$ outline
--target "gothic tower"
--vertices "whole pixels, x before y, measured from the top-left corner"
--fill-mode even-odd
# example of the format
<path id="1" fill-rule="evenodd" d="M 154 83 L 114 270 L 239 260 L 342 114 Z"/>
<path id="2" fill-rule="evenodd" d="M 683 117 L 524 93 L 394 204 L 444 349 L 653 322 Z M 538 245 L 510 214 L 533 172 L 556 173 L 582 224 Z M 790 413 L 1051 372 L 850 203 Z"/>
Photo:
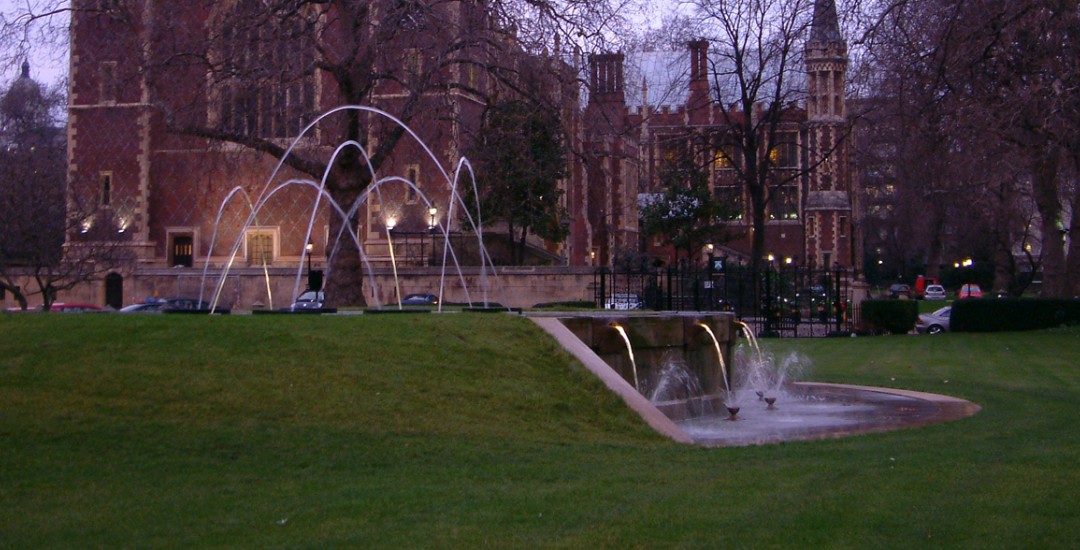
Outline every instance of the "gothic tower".
<path id="1" fill-rule="evenodd" d="M 807 115 L 808 165 L 811 169 L 808 180 L 804 211 L 806 227 L 805 233 L 807 258 L 814 266 L 829 268 L 838 265 L 847 268 L 859 267 L 854 231 L 852 175 L 849 161 L 850 135 L 845 102 L 845 75 L 848 64 L 847 46 L 840 32 L 834 0 L 816 0 L 810 34 L 805 47 L 805 59 L 808 81 Z"/>

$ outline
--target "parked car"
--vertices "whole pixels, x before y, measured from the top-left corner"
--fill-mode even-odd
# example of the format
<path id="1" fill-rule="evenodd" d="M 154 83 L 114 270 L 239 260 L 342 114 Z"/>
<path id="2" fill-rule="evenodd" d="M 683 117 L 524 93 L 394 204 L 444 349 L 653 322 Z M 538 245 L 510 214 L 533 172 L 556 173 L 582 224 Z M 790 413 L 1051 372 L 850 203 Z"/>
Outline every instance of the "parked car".
<path id="1" fill-rule="evenodd" d="M 323 309 L 323 304 L 325 300 L 325 296 L 323 291 L 317 291 L 309 290 L 304 292 L 298 297 L 290 307 L 292 311 L 301 310 L 318 310 Z"/>
<path id="2" fill-rule="evenodd" d="M 412 293 L 405 296 L 401 301 L 401 305 L 416 306 L 431 306 L 438 305 L 439 301 L 436 295 L 429 293 Z"/>
<path id="3" fill-rule="evenodd" d="M 913 290 L 913 294 L 916 299 L 926 299 L 926 292 L 930 286 L 939 284 L 938 279 L 934 277 L 928 277 L 920 274 L 916 279 Z"/>
<path id="4" fill-rule="evenodd" d="M 963 284 L 960 289 L 957 295 L 958 299 L 973 298 L 983 298 L 983 293 L 978 284 Z"/>
<path id="5" fill-rule="evenodd" d="M 924 300 L 946 300 L 946 292 L 943 286 L 939 285 L 928 285 L 924 292 Z"/>
<path id="6" fill-rule="evenodd" d="M 893 299 L 906 299 L 911 297 L 911 293 L 910 286 L 906 284 L 891 284 L 888 290 L 889 297 Z"/>
<path id="7" fill-rule="evenodd" d="M 930 313 L 924 314 L 920 314 L 916 322 L 916 330 L 921 334 L 937 334 L 948 331 L 950 327 L 951 306 L 947 306 Z"/>
<path id="8" fill-rule="evenodd" d="M 103 308 L 92 304 L 74 303 L 56 302 L 51 305 L 50 311 L 60 313 L 100 312 L 107 311 Z"/>
<path id="9" fill-rule="evenodd" d="M 209 313 L 211 308 L 211 304 L 205 300 L 201 301 L 195 298 L 176 297 L 159 300 L 162 304 L 161 311 L 164 313 Z M 217 307 L 214 309 L 215 313 L 226 314 L 230 313 L 230 310 L 219 303 Z"/>
<path id="10" fill-rule="evenodd" d="M 118 311 L 121 313 L 131 313 L 152 314 L 156 314 L 161 312 L 164 302 L 154 300 L 142 303 L 133 304 L 122 308 Z"/>

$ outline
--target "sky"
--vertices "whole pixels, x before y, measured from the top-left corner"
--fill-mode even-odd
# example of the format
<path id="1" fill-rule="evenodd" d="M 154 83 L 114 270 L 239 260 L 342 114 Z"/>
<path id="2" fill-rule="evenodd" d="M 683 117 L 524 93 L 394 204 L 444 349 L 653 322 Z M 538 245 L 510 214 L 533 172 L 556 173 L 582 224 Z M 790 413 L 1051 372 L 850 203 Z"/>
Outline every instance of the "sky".
<path id="1" fill-rule="evenodd" d="M 35 80 L 47 85 L 53 85 L 65 77 L 68 69 L 68 59 L 65 51 L 59 51 L 45 45 L 45 38 L 31 33 L 28 43 L 23 44 L 23 48 L 28 48 L 30 53 L 31 77 Z M 20 76 L 20 68 L 24 57 L 6 45 L 0 49 L 0 85 L 5 86 Z M 0 0 L 0 15 L 5 23 L 12 20 L 11 16 L 17 9 L 24 8 L 28 3 L 38 3 L 39 0 Z M 58 19 L 55 23 L 66 30 L 66 19 Z"/>

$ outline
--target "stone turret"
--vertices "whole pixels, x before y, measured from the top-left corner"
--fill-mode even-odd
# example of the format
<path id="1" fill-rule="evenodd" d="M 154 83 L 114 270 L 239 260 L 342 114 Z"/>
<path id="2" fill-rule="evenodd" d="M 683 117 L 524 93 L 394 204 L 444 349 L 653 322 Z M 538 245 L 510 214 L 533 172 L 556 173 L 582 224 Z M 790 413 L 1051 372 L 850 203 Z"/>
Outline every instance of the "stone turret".
<path id="1" fill-rule="evenodd" d="M 818 0 L 815 5 L 813 20 L 805 54 L 808 77 L 808 117 L 812 120 L 827 120 L 836 121 L 843 120 L 845 116 L 844 91 L 846 71 L 848 65 L 847 46 L 840 34 L 834 0 Z"/>
<path id="2" fill-rule="evenodd" d="M 806 230 L 806 251 L 817 266 L 829 268 L 836 264 L 846 267 L 858 267 L 854 243 L 853 197 L 849 161 L 849 136 L 845 100 L 846 70 L 848 65 L 847 46 L 840 32 L 834 0 L 816 0 L 810 34 L 805 47 L 805 60 L 808 79 L 807 113 L 809 166 L 816 167 L 810 171 L 804 207 Z"/>

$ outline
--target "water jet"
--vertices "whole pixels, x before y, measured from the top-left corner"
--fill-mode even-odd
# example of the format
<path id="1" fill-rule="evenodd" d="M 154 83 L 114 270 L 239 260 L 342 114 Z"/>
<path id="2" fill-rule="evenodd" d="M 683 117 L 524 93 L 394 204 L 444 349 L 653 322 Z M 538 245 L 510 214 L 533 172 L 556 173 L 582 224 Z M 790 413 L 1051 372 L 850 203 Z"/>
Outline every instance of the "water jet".
<path id="1" fill-rule="evenodd" d="M 651 426 L 673 439 L 705 446 L 737 446 L 841 437 L 915 427 L 963 418 L 977 413 L 980 406 L 961 399 L 915 391 L 793 380 L 806 368 L 807 358 L 792 356 L 776 359 L 755 341 L 749 330 L 731 314 L 693 315 L 665 312 L 636 314 L 560 314 L 556 319 L 533 317 L 534 321 L 553 335 L 645 419 Z M 740 390 L 751 390 L 766 407 L 748 409 L 739 397 Z M 712 338 L 697 323 L 706 322 L 716 338 Z M 737 333 L 745 333 L 746 343 L 735 342 Z M 617 323 L 627 337 L 610 329 Z M 626 361 L 630 352 L 637 358 L 633 365 Z"/>

